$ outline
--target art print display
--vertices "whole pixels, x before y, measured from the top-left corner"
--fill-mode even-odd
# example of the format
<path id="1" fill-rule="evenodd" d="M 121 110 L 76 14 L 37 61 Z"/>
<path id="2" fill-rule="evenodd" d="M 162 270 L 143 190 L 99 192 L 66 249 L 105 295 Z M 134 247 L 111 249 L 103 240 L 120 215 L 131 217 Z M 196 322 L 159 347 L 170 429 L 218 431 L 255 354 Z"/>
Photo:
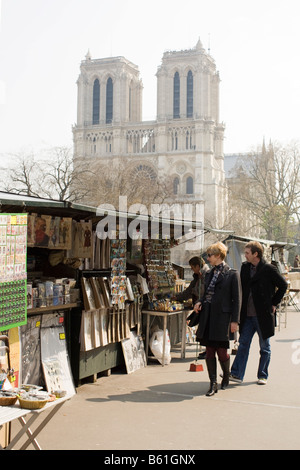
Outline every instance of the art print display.
<path id="1" fill-rule="evenodd" d="M 92 277 L 88 279 L 90 283 L 93 291 L 95 302 L 96 308 L 103 308 L 106 306 L 104 298 L 104 293 L 103 293 L 99 282 L 99 278 Z"/>
<path id="2" fill-rule="evenodd" d="M 54 217 L 50 215 L 44 215 L 32 214 L 28 216 L 28 246 L 44 247 L 50 249 L 59 249 L 70 250 L 72 243 L 72 219 L 70 218 Z"/>
<path id="3" fill-rule="evenodd" d="M 94 294 L 90 281 L 90 279 L 84 277 L 83 276 L 81 280 L 84 306 L 85 311 L 89 310 L 96 309 L 96 306 Z"/>
<path id="4" fill-rule="evenodd" d="M 81 351 L 87 351 L 103 346 L 105 346 L 111 342 L 114 342 L 117 334 L 112 334 L 112 324 L 114 324 L 114 329 L 116 324 L 112 321 L 115 316 L 110 316 L 106 309 L 98 309 L 90 311 L 83 311 L 81 318 L 80 341 L 80 347 Z"/>
<path id="5" fill-rule="evenodd" d="M 75 389 L 71 372 L 67 350 L 64 322 L 64 314 L 59 314 L 55 315 L 51 314 L 42 314 L 41 333 L 41 359 L 47 391 L 50 393 L 54 391 L 64 391 L 71 396 L 75 394 Z"/>
<path id="6" fill-rule="evenodd" d="M 101 346 L 105 346 L 110 343 L 110 336 L 111 338 L 109 331 L 109 317 L 108 313 L 106 309 L 99 309 L 98 312 L 99 317 L 100 337 Z"/>
<path id="7" fill-rule="evenodd" d="M 82 312 L 80 334 L 80 351 L 88 351 L 112 343 L 117 342 L 130 337 L 130 330 L 133 319 L 131 318 L 132 312 L 128 304 L 125 309 L 119 309 L 115 307 L 111 308 L 112 309 L 103 308 Z"/>
<path id="8" fill-rule="evenodd" d="M 109 282 L 107 278 L 105 277 L 99 277 L 98 279 L 98 283 L 99 285 L 103 296 L 105 307 L 108 308 L 112 306 L 112 302 L 111 297 Z"/>
<path id="9" fill-rule="evenodd" d="M 78 222 L 73 220 L 72 225 L 72 246 L 70 254 L 69 252 L 69 257 L 74 258 L 93 258 L 93 242 L 92 221 L 80 221 Z"/>
<path id="10" fill-rule="evenodd" d="M 92 314 L 92 321 L 93 327 L 92 331 L 93 335 L 93 342 L 94 348 L 97 348 L 101 346 L 101 331 L 100 314 L 99 310 L 95 310 L 91 312 Z"/>
<path id="11" fill-rule="evenodd" d="M 21 333 L 22 353 L 22 379 L 21 383 L 26 384 L 38 384 L 42 383 L 43 376 L 40 358 L 41 357 L 40 344 L 40 337 L 41 315 L 36 315 L 30 316 L 28 318 L 27 324 L 20 328 Z"/>
<path id="12" fill-rule="evenodd" d="M 124 358 L 125 359 L 126 369 L 128 374 L 132 373 L 137 370 L 146 366 L 147 362 L 146 357 L 143 340 L 142 340 L 141 336 L 139 336 L 133 331 L 130 332 L 130 337 L 126 339 L 122 340 L 122 346 Z"/>
<path id="13" fill-rule="evenodd" d="M 80 339 L 80 349 L 83 351 L 88 351 L 92 349 L 94 349 L 95 345 L 94 344 L 93 337 L 92 312 L 90 311 L 86 311 L 82 312 L 81 322 Z"/>
<path id="14" fill-rule="evenodd" d="M 138 313 L 140 306 L 137 300 L 139 293 L 126 275 L 126 259 L 127 241 L 118 239 L 108 240 L 99 240 L 92 238 L 94 246 L 94 256 L 92 262 L 93 270 L 102 265 L 103 260 L 107 270 L 109 267 L 111 271 L 110 277 L 103 276 L 83 275 L 81 281 L 82 285 L 84 308 L 81 319 L 80 340 L 80 347 L 81 351 L 88 351 L 112 343 L 121 341 L 130 338 L 130 330 L 135 327 L 140 320 Z"/>

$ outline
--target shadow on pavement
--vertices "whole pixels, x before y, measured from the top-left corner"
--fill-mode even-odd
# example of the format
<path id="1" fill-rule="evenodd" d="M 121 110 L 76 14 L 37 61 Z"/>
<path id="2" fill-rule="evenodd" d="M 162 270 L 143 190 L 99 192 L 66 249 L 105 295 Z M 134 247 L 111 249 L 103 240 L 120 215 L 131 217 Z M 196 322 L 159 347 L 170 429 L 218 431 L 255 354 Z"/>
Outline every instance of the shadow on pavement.
<path id="1" fill-rule="evenodd" d="M 144 390 L 133 391 L 125 394 L 121 393 L 104 397 L 89 398 L 85 401 L 102 403 L 114 401 L 142 403 L 169 402 L 181 402 L 205 395 L 209 387 L 208 379 L 203 381 L 195 382 L 159 384 L 161 385 L 150 386 Z M 228 390 L 232 389 L 234 387 L 242 387 L 253 384 L 254 382 L 239 384 L 230 383 Z M 227 392 L 220 389 L 220 383 L 217 396 L 221 398 L 222 394 Z"/>

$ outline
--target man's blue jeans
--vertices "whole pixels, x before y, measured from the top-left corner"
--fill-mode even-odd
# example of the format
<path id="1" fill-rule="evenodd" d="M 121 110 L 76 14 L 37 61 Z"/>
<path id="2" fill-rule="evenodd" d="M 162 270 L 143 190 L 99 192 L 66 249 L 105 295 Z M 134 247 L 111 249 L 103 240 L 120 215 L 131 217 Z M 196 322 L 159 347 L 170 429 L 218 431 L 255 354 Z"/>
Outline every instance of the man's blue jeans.
<path id="1" fill-rule="evenodd" d="M 237 377 L 241 380 L 243 380 L 245 372 L 249 354 L 250 346 L 254 335 L 257 331 L 259 337 L 260 353 L 260 357 L 258 371 L 257 375 L 258 379 L 264 378 L 267 379 L 268 377 L 268 368 L 270 361 L 271 356 L 270 339 L 268 338 L 264 340 L 262 337 L 260 329 L 258 323 L 257 317 L 247 317 L 243 326 L 243 329 L 239 339 L 239 345 L 238 349 L 237 354 L 231 368 L 231 374 Z"/>

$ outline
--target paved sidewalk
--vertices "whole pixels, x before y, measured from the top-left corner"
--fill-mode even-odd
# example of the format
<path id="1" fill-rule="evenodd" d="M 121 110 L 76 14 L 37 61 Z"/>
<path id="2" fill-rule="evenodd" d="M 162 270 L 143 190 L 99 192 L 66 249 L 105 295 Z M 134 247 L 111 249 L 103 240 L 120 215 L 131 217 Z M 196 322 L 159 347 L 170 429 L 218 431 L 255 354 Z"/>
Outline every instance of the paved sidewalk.
<path id="1" fill-rule="evenodd" d="M 174 353 L 170 365 L 163 367 L 155 361 L 151 361 L 147 367 L 129 375 L 121 371 L 115 372 L 110 377 L 100 377 L 95 384 L 85 384 L 78 388 L 76 396 L 66 404 L 41 433 L 38 440 L 43 449 L 60 450 L 137 450 L 141 449 L 162 450 L 199 450 L 264 449 L 273 450 L 300 449 L 300 314 L 289 306 L 287 328 L 282 327 L 271 340 L 272 354 L 270 369 L 270 377 L 267 385 L 256 385 L 256 374 L 258 363 L 258 344 L 257 335 L 253 341 L 244 383 L 239 385 L 233 384 L 225 391 L 221 390 L 213 397 L 204 396 L 209 386 L 205 361 L 199 361 L 204 367 L 204 372 L 190 372 L 189 367 L 195 356 L 195 346 L 187 346 L 187 358 L 181 361 L 179 350 Z"/>

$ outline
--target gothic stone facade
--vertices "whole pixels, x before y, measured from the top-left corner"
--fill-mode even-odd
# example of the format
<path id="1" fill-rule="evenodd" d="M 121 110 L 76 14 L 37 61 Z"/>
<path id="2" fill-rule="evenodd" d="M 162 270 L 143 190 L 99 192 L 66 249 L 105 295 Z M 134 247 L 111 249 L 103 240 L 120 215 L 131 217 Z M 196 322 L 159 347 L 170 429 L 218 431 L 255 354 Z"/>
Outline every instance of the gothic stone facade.
<path id="1" fill-rule="evenodd" d="M 74 147 L 74 161 L 75 167 L 84 163 L 92 164 L 96 161 L 112 167 L 118 160 L 126 158 L 132 170 L 131 174 L 147 173 L 150 181 L 154 178 L 172 178 L 172 201 L 197 206 L 203 216 L 204 223 L 216 228 L 222 228 L 226 217 L 227 199 L 224 166 L 223 141 L 224 135 L 224 125 L 219 120 L 219 87 L 220 79 L 214 60 L 204 49 L 200 40 L 194 48 L 187 50 L 165 52 L 157 72 L 157 117 L 155 121 L 142 121 L 142 97 L 143 87 L 138 67 L 122 56 L 92 60 L 89 52 L 81 64 L 78 82 L 78 103 L 77 124 L 73 127 Z M 90 200 L 85 202 L 96 203 Z"/>

